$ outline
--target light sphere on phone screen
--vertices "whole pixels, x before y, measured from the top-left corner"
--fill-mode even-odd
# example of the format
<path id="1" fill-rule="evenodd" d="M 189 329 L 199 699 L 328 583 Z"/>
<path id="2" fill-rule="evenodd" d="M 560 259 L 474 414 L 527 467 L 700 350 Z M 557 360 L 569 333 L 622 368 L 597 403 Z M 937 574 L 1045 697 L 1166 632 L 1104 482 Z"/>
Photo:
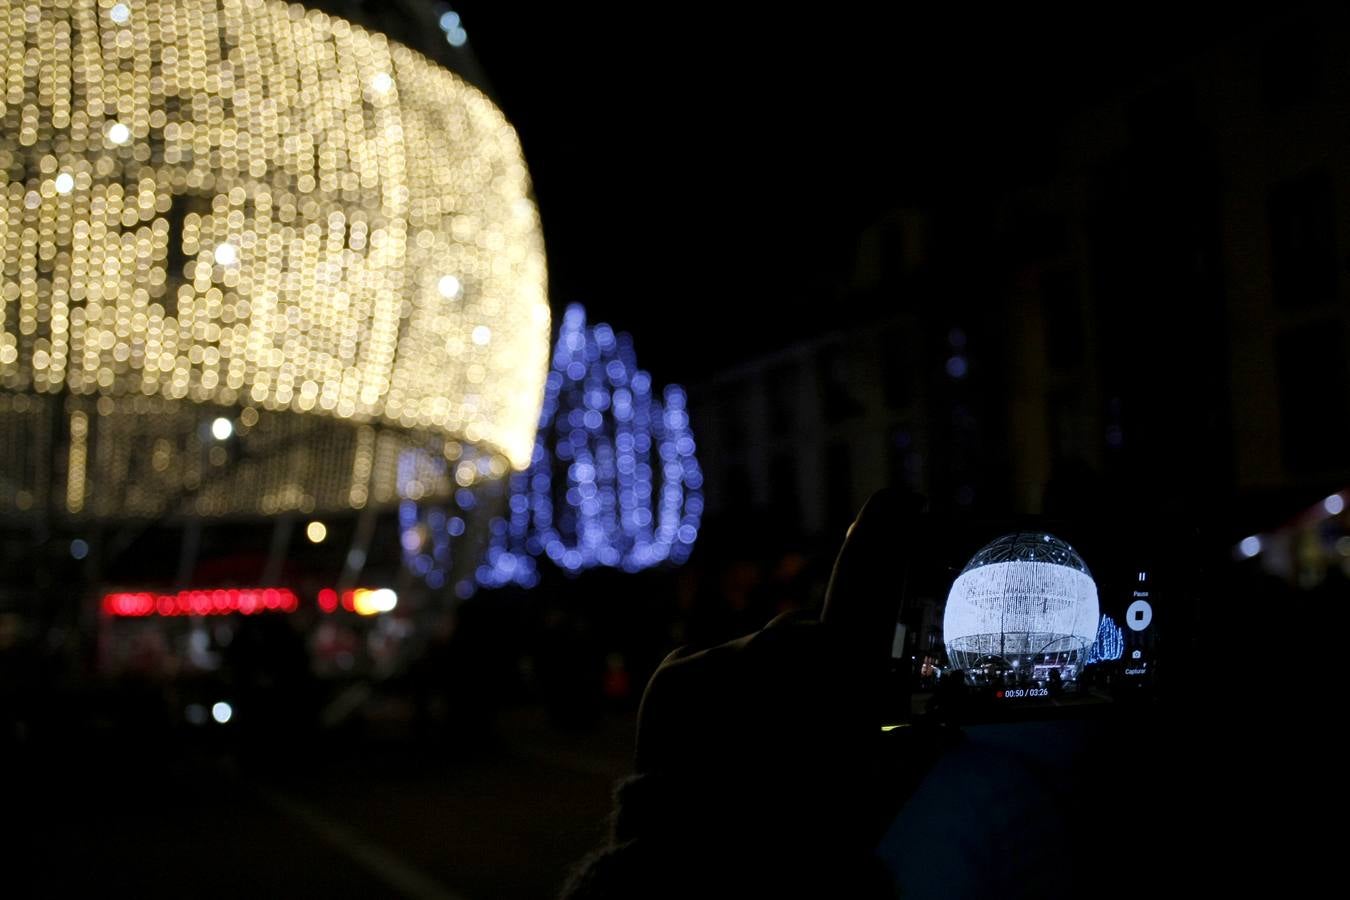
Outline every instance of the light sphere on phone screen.
<path id="1" fill-rule="evenodd" d="M 1054 668 L 1065 678 L 1072 678 L 1084 663 L 1098 632 L 1099 608 L 1097 587 L 1083 559 L 1069 544 L 1051 534 L 1023 532 L 1001 536 L 975 554 L 953 583 L 947 601 L 943 625 L 945 645 L 952 666 L 967 672 L 978 669 L 1018 669 L 1028 674 L 1039 668 Z"/>

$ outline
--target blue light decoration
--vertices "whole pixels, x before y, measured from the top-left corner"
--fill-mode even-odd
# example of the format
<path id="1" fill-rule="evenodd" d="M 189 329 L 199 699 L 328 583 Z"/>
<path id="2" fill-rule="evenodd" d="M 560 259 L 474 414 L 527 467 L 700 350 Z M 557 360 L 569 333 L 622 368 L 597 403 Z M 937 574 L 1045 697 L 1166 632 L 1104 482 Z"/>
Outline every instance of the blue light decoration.
<path id="1" fill-rule="evenodd" d="M 1089 650 L 1086 665 L 1104 661 L 1113 661 L 1121 658 L 1124 648 L 1124 642 L 1122 630 L 1110 616 L 1102 616 L 1099 625 L 1097 638 Z"/>
<path id="2" fill-rule="evenodd" d="M 466 515 L 478 504 L 473 492 L 462 488 L 452 492 L 450 467 L 442 455 L 411 448 L 400 455 L 397 470 L 397 489 L 401 499 L 398 508 L 399 533 L 405 565 L 434 589 L 443 588 L 449 576 L 453 559 L 452 542 L 466 533 Z M 428 494 L 450 495 L 450 506 L 431 505 L 418 502 Z M 476 460 L 476 467 L 484 471 L 488 460 L 484 457 Z M 475 466 L 475 460 L 470 456 L 468 463 Z"/>
<path id="3" fill-rule="evenodd" d="M 465 598 L 477 587 L 532 586 L 539 584 L 541 560 L 546 559 L 569 575 L 600 566 L 635 572 L 666 562 L 682 564 L 693 550 L 703 510 L 703 476 L 696 457 L 683 388 L 671 384 L 657 397 L 650 374 L 638 368 L 631 338 L 603 323 L 588 326 L 583 306 L 570 305 L 563 315 L 547 381 L 536 441 L 529 467 L 508 477 L 506 510 L 488 521 L 488 548 L 472 579 L 456 582 L 455 593 Z M 399 462 L 399 521 L 405 565 L 435 589 L 444 586 L 451 575 L 452 545 L 478 517 L 492 494 L 462 488 L 452 494 L 450 507 L 436 508 L 418 502 L 419 495 L 447 482 L 448 464 L 434 453 L 405 452 Z"/>
<path id="4" fill-rule="evenodd" d="M 510 477 L 508 518 L 493 520 L 486 558 L 475 574 L 481 587 L 533 586 L 539 582 L 538 560 L 545 557 L 570 575 L 601 565 L 636 572 L 664 562 L 683 563 L 693 549 L 703 509 L 701 476 L 682 387 L 669 385 L 658 399 L 653 392 L 651 375 L 638 368 L 631 338 L 602 323 L 588 327 L 583 307 L 573 304 L 565 310 L 546 386 L 540 424 L 530 467 Z"/>

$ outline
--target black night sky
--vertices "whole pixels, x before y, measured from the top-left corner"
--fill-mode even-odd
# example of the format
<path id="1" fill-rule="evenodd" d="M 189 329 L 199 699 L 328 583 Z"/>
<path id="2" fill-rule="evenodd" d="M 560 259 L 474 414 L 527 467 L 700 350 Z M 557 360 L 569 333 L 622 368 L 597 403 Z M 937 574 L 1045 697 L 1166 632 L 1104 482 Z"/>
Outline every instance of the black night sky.
<path id="1" fill-rule="evenodd" d="M 830 304 L 849 266 L 857 231 L 883 211 L 908 202 L 941 207 L 952 217 L 987 184 L 1040 178 L 1050 160 L 1047 129 L 1086 103 L 1109 98 L 1138 72 L 1154 72 L 1247 24 L 1136 5 L 1104 19 L 1097 13 L 919 13 L 912 9 L 838 11 L 784 6 L 752 10 L 660 5 L 613 8 L 566 4 L 530 6 L 469 2 L 456 4 L 488 82 L 521 136 L 543 214 L 554 306 L 581 301 L 598 317 L 634 334 L 641 362 L 662 380 L 695 381 L 727 364 L 790 339 L 846 324 Z"/>

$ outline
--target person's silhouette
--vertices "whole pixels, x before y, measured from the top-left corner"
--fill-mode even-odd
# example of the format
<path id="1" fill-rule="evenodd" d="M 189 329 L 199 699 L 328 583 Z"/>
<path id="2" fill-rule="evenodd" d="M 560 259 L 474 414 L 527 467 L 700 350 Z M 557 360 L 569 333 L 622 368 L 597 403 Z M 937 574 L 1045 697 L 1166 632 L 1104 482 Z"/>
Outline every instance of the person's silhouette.
<path id="1" fill-rule="evenodd" d="M 878 700 L 896 609 L 886 598 L 898 597 L 906 560 L 897 558 L 897 548 L 912 546 L 906 533 L 917 523 L 917 505 L 906 498 L 884 494 L 873 497 L 853 525 L 838 558 L 821 617 L 782 616 L 754 634 L 699 652 L 676 651 L 665 660 L 649 682 L 640 711 L 634 776 L 618 787 L 610 843 L 582 864 L 563 895 L 570 899 L 709 895 L 890 897 L 894 889 L 871 852 L 894 811 L 894 797 L 928 756 L 912 728 L 892 737 L 904 746 L 883 749 Z M 907 767 L 905 753 L 916 755 Z"/>

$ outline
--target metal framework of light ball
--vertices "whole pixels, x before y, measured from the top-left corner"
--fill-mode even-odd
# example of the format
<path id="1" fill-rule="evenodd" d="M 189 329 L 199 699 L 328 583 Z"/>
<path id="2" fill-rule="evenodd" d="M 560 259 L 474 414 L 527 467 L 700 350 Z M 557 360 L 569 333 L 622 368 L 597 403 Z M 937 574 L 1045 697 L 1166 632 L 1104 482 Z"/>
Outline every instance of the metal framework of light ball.
<path id="1" fill-rule="evenodd" d="M 1052 535 L 1040 533 L 1016 533 L 997 538 L 975 554 L 953 583 L 946 604 L 943 627 L 946 650 L 953 667 L 968 671 L 990 663 L 1030 672 L 1038 665 L 1052 664 L 1073 672 L 1087 661 L 1088 650 L 1098 638 L 1099 608 L 1097 586 L 1082 558 L 1069 544 Z"/>
<path id="2" fill-rule="evenodd" d="M 25 516 L 45 509 L 72 517 L 253 514 L 351 509 L 397 501 L 395 462 L 402 451 L 469 444 L 517 469 L 529 464 L 547 368 L 549 321 L 541 230 L 517 136 L 500 111 L 478 90 L 415 52 L 335 17 L 274 0 L 91 0 L 0 2 L 0 171 L 6 176 L 0 202 L 0 515 Z M 218 446 L 209 424 L 222 415 L 238 423 L 231 445 Z"/>

